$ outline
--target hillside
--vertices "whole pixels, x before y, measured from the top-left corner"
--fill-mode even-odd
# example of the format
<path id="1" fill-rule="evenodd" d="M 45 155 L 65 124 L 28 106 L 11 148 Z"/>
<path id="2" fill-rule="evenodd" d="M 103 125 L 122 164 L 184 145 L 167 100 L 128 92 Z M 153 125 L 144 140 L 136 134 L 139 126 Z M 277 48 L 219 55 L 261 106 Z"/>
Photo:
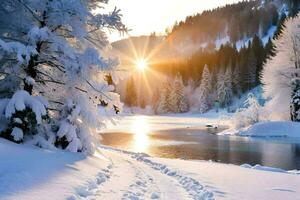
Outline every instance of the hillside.
<path id="1" fill-rule="evenodd" d="M 148 56 L 150 53 L 152 58 L 158 59 L 183 58 L 191 56 L 198 51 L 212 51 L 220 49 L 221 45 L 230 44 L 236 46 L 237 50 L 247 46 L 256 34 L 261 39 L 263 44 L 267 45 L 269 39 L 279 34 L 282 23 L 288 16 L 294 16 L 299 7 L 298 1 L 284 0 L 256 0 L 254 1 L 246 1 L 221 7 L 211 10 L 204 11 L 193 16 L 189 16 L 183 21 L 175 23 L 173 27 L 166 31 L 166 36 L 158 36 L 154 33 L 149 36 L 132 37 L 114 42 L 112 45 L 114 53 L 120 56 L 122 61 L 125 57 Z M 135 52 L 143 52 L 144 55 L 135 55 Z"/>
<path id="2" fill-rule="evenodd" d="M 255 1 L 244 1 L 200 13 L 193 16 L 188 16 L 185 21 L 178 22 L 168 31 L 166 36 L 157 36 L 153 34 L 149 36 L 133 37 L 112 43 L 114 55 L 120 56 L 122 66 L 128 69 L 132 69 L 136 60 L 140 58 L 145 58 L 153 71 L 160 73 L 169 77 L 173 77 L 178 74 L 182 76 L 185 86 L 191 87 L 193 92 L 199 85 L 202 77 L 202 73 L 205 65 L 207 65 L 212 77 L 213 82 L 211 87 L 216 91 L 218 77 L 224 76 L 225 72 L 232 75 L 228 78 L 235 81 L 232 87 L 233 95 L 239 97 L 241 93 L 247 92 L 260 84 L 260 76 L 263 65 L 267 58 L 275 54 L 275 49 L 272 39 L 278 37 L 283 29 L 283 25 L 286 19 L 296 14 L 299 7 L 298 1 L 276 0 L 265 1 L 257 0 Z M 161 84 L 166 81 L 160 78 L 158 82 L 149 72 L 146 77 L 153 83 L 151 87 L 161 89 Z M 147 89 L 140 85 L 139 93 L 152 97 L 152 93 L 148 94 Z M 118 91 L 122 94 L 125 94 L 125 84 L 122 83 Z M 146 103 L 150 104 L 150 98 Z M 213 98 L 219 95 L 215 94 Z"/>

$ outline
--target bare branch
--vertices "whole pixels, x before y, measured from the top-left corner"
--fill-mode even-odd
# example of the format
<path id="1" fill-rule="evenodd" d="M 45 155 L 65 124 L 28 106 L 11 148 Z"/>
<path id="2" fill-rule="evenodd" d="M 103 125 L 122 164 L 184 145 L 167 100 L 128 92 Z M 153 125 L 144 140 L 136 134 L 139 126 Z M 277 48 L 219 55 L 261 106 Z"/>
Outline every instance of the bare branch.
<path id="1" fill-rule="evenodd" d="M 48 82 L 62 85 L 66 85 L 64 84 L 66 83 L 54 80 L 36 80 L 35 82 L 43 83 L 44 82 Z"/>
<path id="2" fill-rule="evenodd" d="M 104 96 L 109 100 L 111 101 L 112 99 L 106 95 L 106 94 L 99 90 L 96 89 L 98 88 L 96 88 L 87 80 L 85 80 L 91 88 L 95 90 L 95 91 L 100 93 Z"/>
<path id="3" fill-rule="evenodd" d="M 17 0 L 22 6 L 23 4 L 23 7 L 27 9 L 37 21 L 41 23 L 41 19 L 39 19 L 39 18 L 33 10 L 29 7 L 21 0 Z"/>

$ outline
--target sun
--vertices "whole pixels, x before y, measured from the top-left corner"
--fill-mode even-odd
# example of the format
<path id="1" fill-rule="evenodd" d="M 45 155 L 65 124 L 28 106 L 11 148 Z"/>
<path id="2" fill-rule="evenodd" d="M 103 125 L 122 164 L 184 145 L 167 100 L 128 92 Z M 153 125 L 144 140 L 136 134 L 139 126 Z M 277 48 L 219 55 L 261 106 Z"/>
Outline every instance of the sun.
<path id="1" fill-rule="evenodd" d="M 148 66 L 148 64 L 146 60 L 144 59 L 139 59 L 138 61 L 137 59 L 135 66 L 136 64 L 136 68 L 142 71 L 146 69 Z"/>

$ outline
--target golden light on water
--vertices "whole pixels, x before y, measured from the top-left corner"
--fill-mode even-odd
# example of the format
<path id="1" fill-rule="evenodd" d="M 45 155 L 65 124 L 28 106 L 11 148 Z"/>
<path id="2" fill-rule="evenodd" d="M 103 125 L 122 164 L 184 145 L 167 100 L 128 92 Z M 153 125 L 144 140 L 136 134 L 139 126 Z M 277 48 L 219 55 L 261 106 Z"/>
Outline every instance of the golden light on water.
<path id="1" fill-rule="evenodd" d="M 137 152 L 144 152 L 146 151 L 149 145 L 149 131 L 150 133 L 149 125 L 146 118 L 142 116 L 138 116 L 134 121 L 131 127 L 131 132 L 134 133 L 134 142 L 133 140 L 134 150 Z"/>

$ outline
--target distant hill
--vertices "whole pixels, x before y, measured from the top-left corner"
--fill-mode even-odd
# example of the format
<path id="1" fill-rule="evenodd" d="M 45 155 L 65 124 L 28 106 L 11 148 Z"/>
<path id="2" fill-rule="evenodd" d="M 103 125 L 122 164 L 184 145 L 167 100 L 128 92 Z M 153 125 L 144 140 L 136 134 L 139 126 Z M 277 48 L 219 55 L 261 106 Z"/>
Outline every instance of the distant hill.
<path id="1" fill-rule="evenodd" d="M 238 50 L 245 46 L 257 35 L 261 38 L 264 45 L 277 33 L 280 25 L 284 18 L 295 15 L 299 9 L 299 0 L 255 0 L 253 1 L 244 1 L 237 3 L 202 12 L 193 16 L 188 16 L 184 21 L 176 22 L 168 33 L 166 37 L 153 35 L 147 36 L 133 37 L 115 42 L 112 45 L 114 50 L 119 53 L 125 54 L 128 56 L 134 56 L 133 48 L 140 54 L 149 55 L 150 52 L 155 52 L 155 56 L 161 58 L 178 58 L 190 56 L 197 51 L 202 50 L 212 51 L 219 48 L 227 43 L 230 43 L 236 46 Z"/>
<path id="2" fill-rule="evenodd" d="M 188 16 L 184 21 L 176 23 L 165 36 L 157 36 L 154 34 L 147 36 L 133 37 L 112 43 L 113 54 L 120 57 L 121 61 L 121 66 L 126 66 L 133 67 L 134 59 L 141 58 L 149 58 L 151 72 L 155 72 L 155 74 L 147 73 L 147 77 L 150 81 L 151 87 L 161 89 L 162 84 L 165 80 L 161 76 L 157 79 L 156 74 L 165 75 L 165 78 L 174 77 L 178 74 L 182 76 L 185 84 L 192 88 L 198 87 L 201 81 L 203 69 L 207 65 L 213 80 L 212 88 L 217 88 L 216 83 L 225 73 L 229 74 L 236 73 L 230 79 L 234 78 L 239 87 L 234 90 L 245 93 L 260 84 L 260 75 L 263 65 L 267 58 L 275 54 L 272 39 L 279 36 L 283 28 L 283 23 L 288 17 L 295 16 L 299 9 L 300 0 L 255 0 L 253 1 L 244 1 L 200 13 L 193 16 Z M 146 84 L 139 84 L 140 93 L 144 96 L 151 97 L 151 93 L 147 93 Z M 125 92 L 125 84 L 121 84 L 119 89 L 120 93 Z"/>
<path id="3" fill-rule="evenodd" d="M 245 45 L 257 34 L 264 42 L 265 45 L 269 38 L 274 35 L 283 18 L 287 16 L 292 16 L 296 14 L 295 10 L 299 10 L 299 0 L 256 0 L 254 1 L 245 1 L 203 12 L 203 13 L 192 16 L 188 16 L 185 21 L 177 22 L 175 24 L 167 35 L 167 41 L 183 53 L 187 54 L 201 48 L 207 48 L 208 50 L 217 49 L 223 44 L 228 43 L 236 44 L 238 50 Z"/>

